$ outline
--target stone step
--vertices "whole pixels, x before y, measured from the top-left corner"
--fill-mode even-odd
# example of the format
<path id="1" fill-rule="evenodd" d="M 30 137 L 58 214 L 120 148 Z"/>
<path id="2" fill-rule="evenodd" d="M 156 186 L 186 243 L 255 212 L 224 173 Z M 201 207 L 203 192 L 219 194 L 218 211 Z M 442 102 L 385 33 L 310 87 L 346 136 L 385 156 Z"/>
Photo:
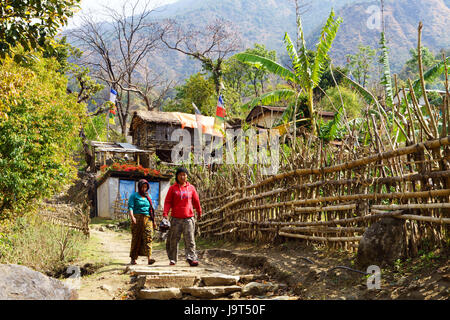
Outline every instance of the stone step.
<path id="1" fill-rule="evenodd" d="M 138 286 L 142 288 L 172 288 L 191 287 L 196 285 L 201 279 L 195 275 L 190 274 L 162 274 L 160 275 L 154 275 L 138 276 Z"/>
<path id="2" fill-rule="evenodd" d="M 201 278 L 202 283 L 203 282 L 204 286 L 229 286 L 236 285 L 240 278 L 239 276 L 225 275 L 227 274 L 218 273 L 215 273 L 207 275 L 202 275 Z"/>
<path id="3" fill-rule="evenodd" d="M 125 269 L 125 273 L 128 273 L 133 276 L 146 275 L 181 274 L 179 273 L 197 274 L 210 272 L 206 269 L 200 268 L 196 269 L 190 268 L 192 269 L 184 268 L 176 268 L 162 267 L 158 267 L 139 265 L 141 266 L 127 266 Z"/>
<path id="4" fill-rule="evenodd" d="M 182 297 L 182 293 L 180 289 L 178 288 L 165 288 L 161 289 L 141 289 L 138 293 L 138 299 L 153 300 L 160 300 L 181 299 Z"/>
<path id="5" fill-rule="evenodd" d="M 220 286 L 198 287 L 185 287 L 180 289 L 183 294 L 189 294 L 195 297 L 200 298 L 209 299 L 223 297 L 233 293 L 241 291 L 241 287 L 236 285 L 234 286 Z"/>
<path id="6" fill-rule="evenodd" d="M 177 274 L 176 272 L 172 271 L 167 271 L 153 270 L 137 269 L 130 272 L 131 277 L 132 276 L 138 276 L 155 275 L 173 275 Z"/>
<path id="7" fill-rule="evenodd" d="M 268 275 L 260 274 L 247 274 L 245 275 L 240 275 L 240 277 L 239 282 L 244 283 L 246 283 L 258 280 L 269 280 L 269 276 Z"/>

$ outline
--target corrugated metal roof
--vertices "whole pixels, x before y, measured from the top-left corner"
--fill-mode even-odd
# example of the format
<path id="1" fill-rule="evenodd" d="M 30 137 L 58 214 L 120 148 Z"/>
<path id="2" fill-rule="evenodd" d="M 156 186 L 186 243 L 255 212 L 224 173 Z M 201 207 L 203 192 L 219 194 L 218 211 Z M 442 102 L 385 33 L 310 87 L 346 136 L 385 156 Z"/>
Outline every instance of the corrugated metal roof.
<path id="1" fill-rule="evenodd" d="M 136 146 L 128 143 L 116 142 L 90 141 L 90 145 L 94 147 L 96 152 L 107 152 L 128 153 L 151 153 L 151 151 L 140 149 Z"/>
<path id="2" fill-rule="evenodd" d="M 118 142 L 116 143 L 122 147 L 122 148 L 129 149 L 138 149 L 138 147 L 129 143 L 126 143 Z"/>

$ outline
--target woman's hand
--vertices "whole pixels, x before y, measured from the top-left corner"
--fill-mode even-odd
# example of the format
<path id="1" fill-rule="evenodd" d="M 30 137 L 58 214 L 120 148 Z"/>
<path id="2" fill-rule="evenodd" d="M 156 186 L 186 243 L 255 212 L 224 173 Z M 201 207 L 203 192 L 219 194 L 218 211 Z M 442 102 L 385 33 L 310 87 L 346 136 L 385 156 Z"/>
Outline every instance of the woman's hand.
<path id="1" fill-rule="evenodd" d="M 133 224 L 134 224 L 138 223 L 136 221 L 136 219 L 132 214 L 131 219 Z"/>

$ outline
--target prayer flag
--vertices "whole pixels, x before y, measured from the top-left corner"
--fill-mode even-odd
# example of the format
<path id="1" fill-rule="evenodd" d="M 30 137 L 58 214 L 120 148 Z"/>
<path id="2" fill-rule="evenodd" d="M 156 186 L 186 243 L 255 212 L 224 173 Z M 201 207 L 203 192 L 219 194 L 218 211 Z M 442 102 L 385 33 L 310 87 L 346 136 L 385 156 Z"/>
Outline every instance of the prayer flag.
<path id="1" fill-rule="evenodd" d="M 218 99 L 218 104 L 216 110 L 216 114 L 215 118 L 214 127 L 216 130 L 221 130 L 224 123 L 224 119 L 226 114 L 226 110 L 225 109 L 223 99 L 221 94 Z"/>
<path id="2" fill-rule="evenodd" d="M 110 97 L 109 101 L 113 103 L 114 105 L 117 96 L 117 92 L 113 89 L 111 87 L 110 93 Z"/>

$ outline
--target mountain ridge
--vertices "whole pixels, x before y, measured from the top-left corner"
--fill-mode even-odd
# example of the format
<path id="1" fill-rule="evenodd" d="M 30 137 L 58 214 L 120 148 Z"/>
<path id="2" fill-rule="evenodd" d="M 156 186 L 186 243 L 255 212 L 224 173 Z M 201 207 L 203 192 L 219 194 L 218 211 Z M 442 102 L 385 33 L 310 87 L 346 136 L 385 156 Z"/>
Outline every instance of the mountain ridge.
<path id="1" fill-rule="evenodd" d="M 251 1 L 243 0 L 181 0 L 156 9 L 152 14 L 152 19 L 159 20 L 169 18 L 174 18 L 181 22 L 201 24 L 215 17 L 222 17 L 232 22 L 242 35 L 243 44 L 242 51 L 256 43 L 264 44 L 270 50 L 276 50 L 279 57 L 286 55 L 283 39 L 286 31 L 294 40 L 296 36 L 295 7 L 293 0 L 255 0 Z M 391 0 L 385 2 L 386 35 L 391 52 L 391 60 L 393 71 L 399 71 L 408 58 L 410 49 L 417 47 L 417 26 L 419 20 L 424 20 L 423 45 L 427 46 L 436 53 L 440 48 L 450 48 L 450 39 L 443 26 L 450 21 L 449 0 Z M 367 10 L 372 6 L 379 6 L 379 1 L 363 0 L 325 0 L 321 1 L 312 1 L 309 10 L 301 16 L 308 48 L 314 48 L 320 33 L 320 29 L 326 20 L 333 6 L 337 16 L 341 16 L 344 20 L 331 49 L 330 54 L 335 64 L 345 63 L 345 54 L 355 54 L 359 43 L 370 45 L 375 48 L 379 48 L 380 30 L 368 30 L 367 23 L 371 13 Z M 176 52 L 154 55 L 151 67 L 159 72 L 164 71 L 171 77 L 183 79 L 196 72 L 200 71 L 201 65 L 195 60 Z"/>

